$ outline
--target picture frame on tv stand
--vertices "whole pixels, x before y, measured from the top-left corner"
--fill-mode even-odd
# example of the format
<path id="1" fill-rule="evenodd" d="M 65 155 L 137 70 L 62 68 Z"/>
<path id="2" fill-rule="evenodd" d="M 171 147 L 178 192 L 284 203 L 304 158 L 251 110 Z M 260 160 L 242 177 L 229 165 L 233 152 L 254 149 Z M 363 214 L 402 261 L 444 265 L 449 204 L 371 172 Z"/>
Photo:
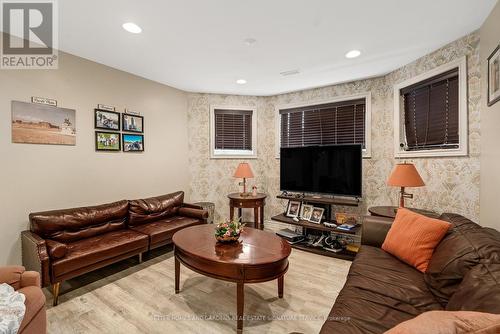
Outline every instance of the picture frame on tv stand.
<path id="1" fill-rule="evenodd" d="M 293 218 L 297 218 L 299 215 L 301 208 L 302 201 L 289 200 L 287 207 L 286 214 L 287 217 Z"/>
<path id="2" fill-rule="evenodd" d="M 312 211 L 311 218 L 310 217 L 309 221 L 316 224 L 321 224 L 323 216 L 325 209 L 323 208 L 318 207 L 314 207 Z"/>
<path id="3" fill-rule="evenodd" d="M 304 204 L 301 206 L 299 218 L 306 221 L 309 221 L 312 215 L 313 209 L 314 209 L 313 205 L 305 204 Z"/>

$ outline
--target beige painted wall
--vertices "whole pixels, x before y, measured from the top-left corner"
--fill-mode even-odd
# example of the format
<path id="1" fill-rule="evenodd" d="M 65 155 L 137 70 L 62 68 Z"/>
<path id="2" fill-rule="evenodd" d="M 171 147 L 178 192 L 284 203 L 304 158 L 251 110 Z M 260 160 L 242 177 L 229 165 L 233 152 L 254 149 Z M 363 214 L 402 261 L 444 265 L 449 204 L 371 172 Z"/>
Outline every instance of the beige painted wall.
<path id="1" fill-rule="evenodd" d="M 499 146 L 500 140 L 500 101 L 490 107 L 487 106 L 487 58 L 500 43 L 500 1 L 495 7 L 483 25 L 480 30 L 480 55 L 482 79 L 481 82 L 481 90 L 482 94 L 481 101 L 481 178 L 480 209 L 481 224 L 493 227 L 500 230 L 499 207 L 499 201 L 498 196 L 500 189 L 500 150 Z"/>
<path id="2" fill-rule="evenodd" d="M 0 208 L 0 265 L 21 263 L 20 232 L 28 227 L 28 214 L 33 211 L 46 210 L 104 203 L 122 199 L 138 198 L 187 189 L 189 177 L 187 167 L 187 99 L 184 92 L 71 55 L 60 53 L 59 70 L 0 70 L 0 155 L 1 159 Z M 11 100 L 30 101 L 31 95 L 58 99 L 58 106 L 76 109 L 77 146 L 18 144 L 11 143 Z M 94 109 L 98 103 L 114 105 L 122 112 L 126 108 L 140 112 L 145 118 L 145 153 L 95 153 L 94 132 Z"/>
<path id="3" fill-rule="evenodd" d="M 361 214 L 365 214 L 368 207 L 376 205 L 395 205 L 397 201 L 397 189 L 386 186 L 386 180 L 395 163 L 393 145 L 393 85 L 456 59 L 466 56 L 468 69 L 469 153 L 468 157 L 410 159 L 417 167 L 427 184 L 427 187 L 410 189 L 415 195 L 415 199 L 406 201 L 409 206 L 431 209 L 440 212 L 454 212 L 462 214 L 477 221 L 479 217 L 479 153 L 480 141 L 479 108 L 480 93 L 479 84 L 480 75 L 479 64 L 479 33 L 474 32 L 382 77 L 375 78 L 269 97 L 238 96 L 213 94 L 189 94 L 189 113 L 190 161 L 189 166 L 191 174 L 190 191 L 193 199 L 215 202 L 218 216 L 228 217 L 228 205 L 227 194 L 238 190 L 237 180 L 231 177 L 240 160 L 225 160 L 209 159 L 209 109 L 211 104 L 234 106 L 255 106 L 258 114 L 258 158 L 249 160 L 254 170 L 255 179 L 250 180 L 250 184 L 256 183 L 260 190 L 270 195 L 266 207 L 266 221 L 271 216 L 284 211 L 285 202 L 274 197 L 279 194 L 279 161 L 275 156 L 275 110 L 279 105 L 306 103 L 313 103 L 338 97 L 351 95 L 370 91 L 372 95 L 372 158 L 363 160 L 363 188 L 364 196 L 362 205 L 357 209 L 337 207 L 338 211 L 356 211 Z"/>

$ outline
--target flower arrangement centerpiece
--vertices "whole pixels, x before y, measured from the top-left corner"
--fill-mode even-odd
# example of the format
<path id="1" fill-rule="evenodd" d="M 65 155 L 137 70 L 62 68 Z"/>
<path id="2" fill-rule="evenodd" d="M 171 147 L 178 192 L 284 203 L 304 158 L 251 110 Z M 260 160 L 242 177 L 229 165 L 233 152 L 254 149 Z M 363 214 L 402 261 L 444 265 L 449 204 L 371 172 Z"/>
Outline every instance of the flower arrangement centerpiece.
<path id="1" fill-rule="evenodd" d="M 218 242 L 227 243 L 231 242 L 235 242 L 239 239 L 241 231 L 242 231 L 245 224 L 241 223 L 239 218 L 235 218 L 231 221 L 229 220 L 221 222 L 216 226 L 215 232 L 215 236 Z"/>

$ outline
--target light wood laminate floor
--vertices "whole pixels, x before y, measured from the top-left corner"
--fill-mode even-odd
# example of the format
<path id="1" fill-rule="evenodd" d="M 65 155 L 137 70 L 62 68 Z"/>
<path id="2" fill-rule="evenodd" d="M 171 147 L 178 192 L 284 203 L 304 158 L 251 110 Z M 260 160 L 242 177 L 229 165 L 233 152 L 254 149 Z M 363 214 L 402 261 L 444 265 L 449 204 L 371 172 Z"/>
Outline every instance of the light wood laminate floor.
<path id="1" fill-rule="evenodd" d="M 89 333 L 236 333 L 236 321 L 226 318 L 236 314 L 236 284 L 206 277 L 181 266 L 181 293 L 174 295 L 174 258 L 170 247 L 164 247 L 146 256 L 143 264 L 138 264 L 138 258 L 132 258 L 66 282 L 61 286 L 62 292 L 58 306 L 52 307 L 52 295 L 46 290 L 47 301 L 48 331 L 55 334 Z M 245 285 L 245 315 L 253 318 L 244 321 L 244 333 L 318 333 L 345 281 L 351 262 L 313 254 L 293 249 L 289 261 L 289 269 L 285 277 L 284 299 L 277 298 L 277 281 Z"/>

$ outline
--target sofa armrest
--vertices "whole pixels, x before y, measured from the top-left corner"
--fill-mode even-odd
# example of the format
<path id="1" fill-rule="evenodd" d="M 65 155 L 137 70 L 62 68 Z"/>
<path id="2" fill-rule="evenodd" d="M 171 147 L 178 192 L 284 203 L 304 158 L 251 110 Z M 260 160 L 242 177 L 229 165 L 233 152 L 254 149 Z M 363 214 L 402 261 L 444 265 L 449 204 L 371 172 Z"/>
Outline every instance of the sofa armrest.
<path id="1" fill-rule="evenodd" d="M 392 224 L 393 220 L 392 218 L 379 217 L 375 216 L 365 216 L 363 219 L 362 228 L 361 245 L 367 245 L 377 247 L 381 247 Z"/>
<path id="2" fill-rule="evenodd" d="M 21 288 L 28 287 L 32 286 L 41 288 L 41 284 L 40 275 L 38 272 L 34 271 L 25 271 L 21 276 L 21 280 L 20 282 Z"/>
<path id="3" fill-rule="evenodd" d="M 35 286 L 40 287 L 40 277 L 38 273 L 33 271 L 26 271 L 23 266 L 5 266 L 0 268 L 0 283 L 6 283 L 12 286 L 16 290 L 26 287 L 31 286 Z"/>
<path id="4" fill-rule="evenodd" d="M 21 287 L 21 275 L 25 272 L 25 268 L 21 266 L 2 266 L 4 267 L 0 267 L 0 283 L 6 283 L 10 285 L 16 290 L 20 289 Z"/>
<path id="5" fill-rule="evenodd" d="M 201 208 L 195 208 L 186 206 L 182 206 L 184 207 L 179 208 L 178 215 L 183 216 L 200 219 L 206 222 L 206 221 L 208 217 L 208 211 Z"/>
<path id="6" fill-rule="evenodd" d="M 58 259 L 62 258 L 67 255 L 68 250 L 67 245 L 53 240 L 47 239 L 46 241 L 46 245 L 48 253 L 50 258 L 54 259 Z"/>
<path id="7" fill-rule="evenodd" d="M 29 270 L 38 272 L 40 275 L 42 287 L 48 286 L 51 283 L 50 278 L 49 258 L 45 240 L 36 234 L 30 231 L 21 231 L 22 255 L 22 259 L 24 267 Z"/>

